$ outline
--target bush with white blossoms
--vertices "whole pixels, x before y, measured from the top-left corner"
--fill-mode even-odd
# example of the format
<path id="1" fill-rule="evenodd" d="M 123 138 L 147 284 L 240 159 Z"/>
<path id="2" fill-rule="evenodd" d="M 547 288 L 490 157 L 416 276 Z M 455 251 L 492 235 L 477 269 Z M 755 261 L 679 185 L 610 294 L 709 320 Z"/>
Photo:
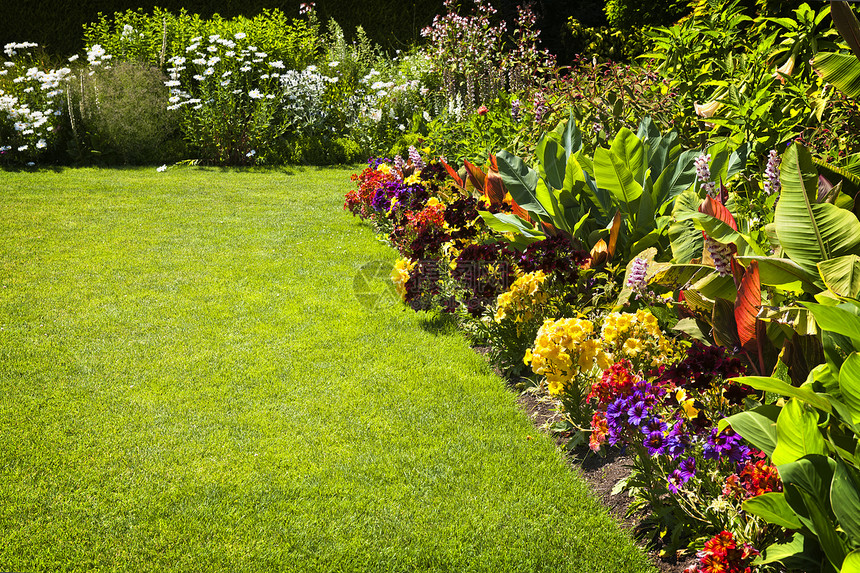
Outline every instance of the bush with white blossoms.
<path id="1" fill-rule="evenodd" d="M 33 49 L 38 47 L 36 43 L 25 42 L 5 44 L 4 51 L 6 58 L 0 71 L 0 162 L 32 162 L 45 152 L 55 142 L 57 129 L 61 122 L 64 99 L 65 80 L 72 71 L 68 68 L 44 70 L 42 64 L 33 54 Z"/>

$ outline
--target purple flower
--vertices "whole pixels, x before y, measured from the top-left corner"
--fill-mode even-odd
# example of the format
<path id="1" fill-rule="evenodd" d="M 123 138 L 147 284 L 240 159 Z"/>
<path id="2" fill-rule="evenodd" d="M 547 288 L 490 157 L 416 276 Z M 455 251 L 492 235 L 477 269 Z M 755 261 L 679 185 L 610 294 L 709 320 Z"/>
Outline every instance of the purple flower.
<path id="1" fill-rule="evenodd" d="M 648 267 L 648 263 L 647 259 L 640 257 L 636 257 L 633 261 L 628 279 L 627 278 L 626 286 L 632 289 L 636 294 L 637 299 L 647 290 L 646 276 Z"/>
<path id="2" fill-rule="evenodd" d="M 642 426 L 643 430 L 647 430 L 649 432 L 665 432 L 667 428 L 667 424 L 659 417 L 652 417 L 645 422 Z"/>
<path id="3" fill-rule="evenodd" d="M 679 468 L 673 471 L 667 478 L 668 484 L 668 489 L 673 493 L 677 493 L 682 485 L 688 482 L 695 474 L 695 458 L 692 457 L 685 460 L 680 464 Z"/>
<path id="4" fill-rule="evenodd" d="M 713 428 L 708 439 L 703 446 L 703 451 L 705 459 L 719 460 L 721 458 L 726 458 L 732 462 L 739 463 L 749 456 L 750 452 L 748 447 L 743 444 L 743 439 L 730 428 L 726 428 L 723 432 L 719 433 L 717 428 Z"/>
<path id="5" fill-rule="evenodd" d="M 768 160 L 765 172 L 764 191 L 765 194 L 777 193 L 781 190 L 780 173 L 779 171 L 781 160 L 777 151 L 775 150 L 770 150 Z"/>
<path id="6" fill-rule="evenodd" d="M 649 454 L 653 456 L 663 454 L 665 447 L 665 438 L 662 432 L 651 432 L 643 443 L 647 449 Z"/>
<path id="7" fill-rule="evenodd" d="M 638 426 L 642 425 L 643 421 L 647 422 L 648 411 L 645 402 L 639 401 L 630 408 L 627 411 L 629 423 L 634 426 Z"/>
<path id="8" fill-rule="evenodd" d="M 696 470 L 696 461 L 694 457 L 689 457 L 681 462 L 678 469 L 685 482 L 694 477 Z"/>

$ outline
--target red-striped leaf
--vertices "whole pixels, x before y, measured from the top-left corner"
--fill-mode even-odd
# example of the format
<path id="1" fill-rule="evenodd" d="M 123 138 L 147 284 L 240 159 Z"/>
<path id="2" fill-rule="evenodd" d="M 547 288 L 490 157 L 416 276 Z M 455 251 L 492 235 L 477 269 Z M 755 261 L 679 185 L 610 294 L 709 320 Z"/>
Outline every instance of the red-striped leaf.
<path id="1" fill-rule="evenodd" d="M 492 206 L 500 206 L 504 201 L 507 194 L 507 190 L 497 169 L 493 168 L 491 164 L 486 175 L 484 193 Z"/>
<path id="2" fill-rule="evenodd" d="M 698 211 L 712 216 L 729 225 L 733 230 L 737 231 L 737 225 L 732 215 L 726 207 L 718 199 L 708 196 L 699 207 Z"/>
<path id="3" fill-rule="evenodd" d="M 741 281 L 735 303 L 734 314 L 737 325 L 738 337 L 742 346 L 752 356 L 757 355 L 756 332 L 756 323 L 761 304 L 761 285 L 757 261 L 751 261 L 749 266 Z"/>
<path id="4" fill-rule="evenodd" d="M 440 162 L 454 181 L 462 189 L 466 188 L 464 182 L 455 169 L 444 161 L 443 162 L 440 158 Z"/>
<path id="5" fill-rule="evenodd" d="M 481 169 L 467 160 L 463 160 L 465 165 L 469 180 L 475 189 L 483 193 L 485 185 L 486 175 Z"/>

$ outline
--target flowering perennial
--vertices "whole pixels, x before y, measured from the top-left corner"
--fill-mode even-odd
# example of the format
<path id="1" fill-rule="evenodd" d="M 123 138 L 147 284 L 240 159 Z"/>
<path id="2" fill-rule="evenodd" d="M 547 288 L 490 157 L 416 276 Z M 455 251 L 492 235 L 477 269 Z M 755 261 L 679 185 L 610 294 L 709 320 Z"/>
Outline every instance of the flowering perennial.
<path id="1" fill-rule="evenodd" d="M 573 382 L 580 373 L 589 373 L 596 365 L 603 369 L 609 368 L 609 357 L 603 349 L 600 341 L 592 337 L 594 326 L 589 320 L 578 318 L 564 318 L 559 320 L 547 319 L 539 330 L 532 349 L 527 350 L 524 361 L 531 364 L 533 372 L 547 379 L 549 392 L 554 395 L 559 395 L 565 390 L 565 386 Z"/>

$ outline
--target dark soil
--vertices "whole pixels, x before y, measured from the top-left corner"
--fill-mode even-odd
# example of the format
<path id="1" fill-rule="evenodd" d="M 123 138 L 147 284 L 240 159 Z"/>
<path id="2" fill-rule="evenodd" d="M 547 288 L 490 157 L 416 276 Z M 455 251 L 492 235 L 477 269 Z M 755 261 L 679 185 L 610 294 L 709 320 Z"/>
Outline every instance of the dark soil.
<path id="1" fill-rule="evenodd" d="M 612 495 L 612 490 L 619 481 L 629 475 L 630 457 L 616 449 L 610 450 L 608 454 L 602 457 L 594 454 L 585 446 L 568 454 L 568 459 L 572 468 L 576 471 L 588 482 L 597 498 L 606 506 L 612 516 L 621 524 L 622 528 L 629 530 L 648 553 L 660 573 L 683 573 L 684 569 L 696 563 L 694 556 L 676 557 L 665 557 L 660 555 L 659 547 L 648 546 L 648 539 L 643 540 L 636 535 L 637 528 L 642 522 L 646 514 L 642 513 L 627 516 L 631 500 L 625 493 Z M 542 427 L 555 416 L 549 405 L 537 400 L 533 394 L 526 392 L 519 395 L 518 402 L 533 421 L 537 427 Z M 560 447 L 564 448 L 565 438 L 559 435 L 552 435 Z"/>

